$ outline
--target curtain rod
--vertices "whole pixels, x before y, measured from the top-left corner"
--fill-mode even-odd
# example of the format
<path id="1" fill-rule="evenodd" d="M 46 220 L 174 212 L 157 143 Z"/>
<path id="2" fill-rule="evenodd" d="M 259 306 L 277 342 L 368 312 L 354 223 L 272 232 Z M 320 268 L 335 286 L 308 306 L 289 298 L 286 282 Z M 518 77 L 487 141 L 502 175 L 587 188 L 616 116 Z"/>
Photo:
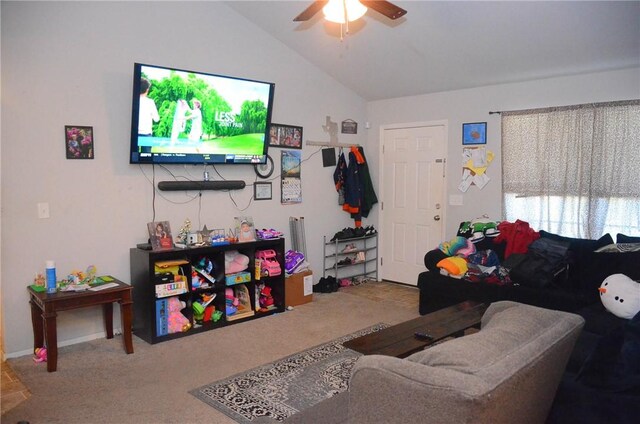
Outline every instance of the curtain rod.
<path id="1" fill-rule="evenodd" d="M 515 113 L 530 112 L 555 111 L 569 109 L 575 109 L 587 107 L 595 107 L 618 106 L 636 105 L 640 104 L 640 99 L 633 99 L 631 100 L 616 101 L 602 102 L 598 102 L 574 105 L 548 107 L 528 109 L 507 111 L 488 111 L 489 114 Z"/>

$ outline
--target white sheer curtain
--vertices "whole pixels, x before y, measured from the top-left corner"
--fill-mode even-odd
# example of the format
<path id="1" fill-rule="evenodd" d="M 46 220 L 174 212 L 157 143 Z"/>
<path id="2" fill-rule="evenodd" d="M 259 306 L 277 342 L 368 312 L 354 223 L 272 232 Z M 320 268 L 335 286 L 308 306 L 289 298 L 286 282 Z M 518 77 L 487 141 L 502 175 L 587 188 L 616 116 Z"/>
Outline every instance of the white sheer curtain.
<path id="1" fill-rule="evenodd" d="M 524 220 L 537 230 L 541 229 L 570 237 L 597 238 L 610 232 L 614 239 L 617 233 L 640 235 L 640 100 L 508 112 L 502 112 L 503 213 L 507 221 Z"/>

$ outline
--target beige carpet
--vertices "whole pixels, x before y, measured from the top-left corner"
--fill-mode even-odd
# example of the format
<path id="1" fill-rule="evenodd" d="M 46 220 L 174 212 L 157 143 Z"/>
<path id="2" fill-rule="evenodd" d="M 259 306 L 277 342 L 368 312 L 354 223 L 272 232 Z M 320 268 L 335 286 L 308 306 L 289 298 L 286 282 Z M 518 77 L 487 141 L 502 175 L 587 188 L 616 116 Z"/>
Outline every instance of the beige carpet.
<path id="1" fill-rule="evenodd" d="M 35 365 L 29 356 L 9 360 L 9 364 L 33 395 L 29 399 L 2 415 L 2 423 L 16 423 L 22 419 L 32 424 L 51 423 L 233 423 L 234 421 L 189 394 L 189 390 L 278 359 L 380 322 L 395 324 L 418 316 L 417 307 L 418 290 L 404 287 L 402 291 L 415 292 L 416 308 L 410 308 L 393 301 L 379 301 L 355 294 L 358 290 L 364 292 L 375 290 L 375 285 L 364 288 L 356 287 L 329 294 L 314 294 L 314 302 L 297 307 L 292 311 L 199 334 L 151 346 L 134 336 L 134 355 L 125 355 L 121 337 L 110 340 L 100 339 L 59 349 L 58 372 L 47 373 L 45 364 Z"/>

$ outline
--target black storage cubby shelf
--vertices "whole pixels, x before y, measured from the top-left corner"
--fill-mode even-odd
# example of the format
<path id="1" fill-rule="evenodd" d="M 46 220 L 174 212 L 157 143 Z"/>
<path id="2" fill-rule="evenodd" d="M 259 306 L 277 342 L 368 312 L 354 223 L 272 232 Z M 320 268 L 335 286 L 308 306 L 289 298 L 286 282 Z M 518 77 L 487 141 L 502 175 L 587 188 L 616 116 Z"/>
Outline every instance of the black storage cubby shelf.
<path id="1" fill-rule="evenodd" d="M 324 259 L 323 276 L 332 275 L 337 279 L 361 277 L 372 278 L 378 279 L 378 248 L 377 233 L 367 236 L 345 239 L 337 239 L 333 241 L 328 241 L 326 236 L 324 237 L 323 252 Z M 356 260 L 345 264 L 347 258 L 351 259 L 355 258 Z M 345 247 L 352 245 L 354 249 L 349 249 L 345 252 Z M 360 256 L 360 260 L 356 258 Z"/>
<path id="2" fill-rule="evenodd" d="M 130 249 L 130 268 L 133 291 L 133 303 L 134 315 L 133 330 L 135 335 L 152 344 L 174 339 L 273 314 L 285 311 L 284 268 L 284 238 L 226 245 L 156 251 L 144 250 L 136 248 Z M 252 316 L 226 317 L 225 292 L 228 286 L 225 277 L 225 252 L 236 250 L 249 257 L 249 264 L 246 270 L 251 276 L 250 280 L 236 285 L 242 285 L 247 288 Z M 188 331 L 163 334 L 159 328 L 157 300 L 176 296 L 187 305 L 181 312 L 191 322 L 191 327 Z M 255 252 L 272 248 L 276 253 L 276 258 L 282 269 L 281 275 L 256 278 L 255 271 Z M 221 311 L 224 315 L 217 321 L 204 321 L 198 324 L 194 318 L 193 304 L 204 295 L 216 295 L 211 303 L 217 311 Z M 216 281 L 208 287 L 193 287 L 192 273 L 196 273 L 201 281 L 210 281 L 198 271 L 202 258 L 208 259 L 214 265 L 210 276 Z M 274 307 L 266 311 L 259 307 L 257 288 L 261 282 L 272 288 L 271 292 L 274 302 Z M 181 282 L 167 287 L 170 275 L 161 275 L 175 270 L 186 281 L 186 292 L 182 292 Z M 178 263 L 169 269 L 156 268 L 157 264 L 166 265 L 169 261 Z"/>

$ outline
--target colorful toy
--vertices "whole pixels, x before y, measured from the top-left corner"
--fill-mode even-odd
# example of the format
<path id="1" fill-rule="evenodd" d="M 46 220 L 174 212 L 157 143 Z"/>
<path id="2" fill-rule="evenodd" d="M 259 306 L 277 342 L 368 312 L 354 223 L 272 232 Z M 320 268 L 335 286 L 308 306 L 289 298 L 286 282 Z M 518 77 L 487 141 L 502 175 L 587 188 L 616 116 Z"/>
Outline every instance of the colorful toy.
<path id="1" fill-rule="evenodd" d="M 599 289 L 600 294 L 603 305 L 607 310 L 619 318 L 630 319 L 640 312 L 640 284 L 623 274 L 613 274 L 605 279 L 602 283 Z"/>
<path id="2" fill-rule="evenodd" d="M 278 276 L 283 272 L 279 263 L 276 259 L 276 254 L 275 250 L 271 249 L 266 250 L 261 250 L 256 252 L 256 258 L 261 261 L 260 265 L 261 269 L 261 275 L 266 277 L 273 276 Z"/>
<path id="3" fill-rule="evenodd" d="M 240 272 L 246 270 L 248 267 L 249 261 L 249 257 L 235 250 L 225 252 L 225 274 L 231 274 Z"/>
<path id="4" fill-rule="evenodd" d="M 43 348 L 36 348 L 34 352 L 35 356 L 33 359 L 35 363 L 47 362 L 47 351 L 46 347 L 41 347 Z"/>
<path id="5" fill-rule="evenodd" d="M 182 301 L 177 297 L 171 297 L 167 299 L 168 301 L 168 333 L 186 332 L 191 328 L 191 324 L 189 320 L 180 311 L 186 307 L 186 303 Z"/>
<path id="6" fill-rule="evenodd" d="M 194 314 L 194 320 L 199 323 L 213 320 L 213 315 L 215 311 L 215 307 L 211 304 L 216 297 L 216 294 L 211 294 L 203 293 L 200 300 L 193 302 L 192 307 Z"/>
<path id="7" fill-rule="evenodd" d="M 235 297 L 234 292 L 232 288 L 225 288 L 225 295 L 226 315 L 229 316 L 234 315 L 237 311 L 239 303 L 239 299 Z"/>
<path id="8" fill-rule="evenodd" d="M 272 291 L 271 287 L 265 285 L 261 290 L 260 297 L 259 301 L 261 308 L 265 308 L 265 309 L 273 306 L 274 304 L 274 300 L 272 295 L 271 292 Z"/>

